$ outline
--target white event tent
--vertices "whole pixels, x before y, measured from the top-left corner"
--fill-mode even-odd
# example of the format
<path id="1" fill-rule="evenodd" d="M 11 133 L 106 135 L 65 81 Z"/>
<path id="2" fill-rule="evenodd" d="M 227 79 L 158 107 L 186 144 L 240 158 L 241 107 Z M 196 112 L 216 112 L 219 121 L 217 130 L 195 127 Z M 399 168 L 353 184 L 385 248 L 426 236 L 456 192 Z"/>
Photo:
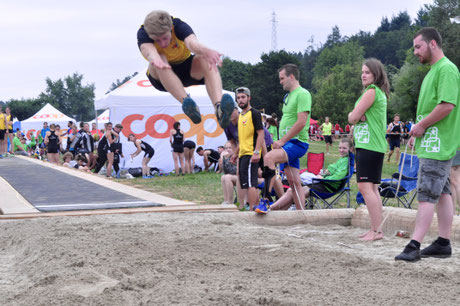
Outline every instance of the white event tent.
<path id="1" fill-rule="evenodd" d="M 34 115 L 26 120 L 21 121 L 21 128 L 29 139 L 29 133 L 32 131 L 37 137 L 39 132 L 43 127 L 43 123 L 47 121 L 48 126 L 53 123 L 55 124 L 59 124 L 62 130 L 67 130 L 67 125 L 68 121 L 74 121 L 76 120 L 64 114 L 50 104 L 48 103 Z M 66 139 L 65 135 L 63 140 L 65 146 Z"/>
<path id="2" fill-rule="evenodd" d="M 226 142 L 226 137 L 222 128 L 218 125 L 213 107 L 204 85 L 186 87 L 186 91 L 192 97 L 199 107 L 202 115 L 202 122 L 196 125 L 183 113 L 181 104 L 168 93 L 156 90 L 150 83 L 146 75 L 146 69 L 119 87 L 95 102 L 95 109 L 110 109 L 110 121 L 114 124 L 121 123 L 123 127 L 121 139 L 125 159 L 119 164 L 128 168 L 141 166 L 143 151 L 131 164 L 129 156 L 135 151 L 135 145 L 127 140 L 128 134 L 133 134 L 138 138 L 150 144 L 155 149 L 155 154 L 149 163 L 149 167 L 156 167 L 166 172 L 172 171 L 174 166 L 169 139 L 174 122 L 179 121 L 182 129 L 185 133 L 185 140 L 193 140 L 199 146 L 215 149 Z M 196 164 L 202 166 L 202 158 L 195 154 Z M 223 91 L 233 96 L 233 92 Z"/>
<path id="3" fill-rule="evenodd" d="M 97 128 L 99 129 L 103 129 L 105 124 L 105 123 L 109 122 L 109 117 L 110 113 L 109 109 L 107 109 L 97 117 Z M 92 123 L 96 123 L 96 119 L 93 119 L 93 120 L 89 122 L 90 128 L 91 130 Z"/>

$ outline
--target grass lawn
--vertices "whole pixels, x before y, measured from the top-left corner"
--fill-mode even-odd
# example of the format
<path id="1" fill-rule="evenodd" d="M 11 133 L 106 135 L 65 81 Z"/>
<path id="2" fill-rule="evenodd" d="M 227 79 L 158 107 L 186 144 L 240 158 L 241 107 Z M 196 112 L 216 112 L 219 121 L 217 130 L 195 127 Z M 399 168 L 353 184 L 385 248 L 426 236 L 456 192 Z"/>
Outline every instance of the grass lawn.
<path id="1" fill-rule="evenodd" d="M 223 195 L 221 185 L 221 174 L 217 174 L 212 172 L 200 172 L 202 173 L 182 176 L 165 176 L 148 179 L 137 178 L 132 180 L 117 180 L 118 182 L 178 199 L 204 204 L 219 204 L 223 202 Z M 386 154 L 382 174 L 382 178 L 390 178 L 393 173 L 397 172 L 398 168 L 393 155 L 391 164 L 386 162 L 387 156 Z M 338 146 L 338 140 L 335 140 L 329 155 L 325 155 L 325 167 L 339 159 Z M 321 142 L 310 142 L 309 152 L 317 153 L 326 152 L 325 143 Z M 351 180 L 351 203 L 352 207 L 356 207 L 356 195 L 358 190 L 355 175 Z M 307 159 L 305 155 L 300 162 L 302 168 L 306 168 Z M 346 197 L 343 197 L 340 204 L 335 207 L 346 207 Z M 388 205 L 393 206 L 396 201 L 391 199 Z M 400 151 L 405 151 L 403 146 Z"/>

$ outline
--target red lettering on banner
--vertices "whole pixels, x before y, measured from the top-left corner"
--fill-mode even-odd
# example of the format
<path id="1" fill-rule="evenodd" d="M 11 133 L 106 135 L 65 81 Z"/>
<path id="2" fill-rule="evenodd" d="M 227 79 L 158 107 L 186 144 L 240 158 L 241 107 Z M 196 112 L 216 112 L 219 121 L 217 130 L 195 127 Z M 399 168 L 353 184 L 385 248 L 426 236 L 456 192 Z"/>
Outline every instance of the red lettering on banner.
<path id="1" fill-rule="evenodd" d="M 152 86 L 149 80 L 140 80 L 142 81 L 138 81 L 137 84 L 138 86 L 143 87 L 152 87 Z"/>
<path id="2" fill-rule="evenodd" d="M 35 119 L 58 119 L 64 117 L 64 115 L 62 114 L 44 114 L 40 115 L 36 115 L 32 117 Z"/>
<path id="3" fill-rule="evenodd" d="M 216 117 L 214 114 L 209 114 L 202 116 L 202 122 L 198 124 L 193 124 L 189 118 L 184 114 L 179 114 L 172 116 L 165 114 L 157 114 L 148 118 L 145 123 L 145 131 L 141 133 L 137 134 L 132 131 L 131 126 L 132 122 L 144 119 L 144 115 L 137 114 L 133 114 L 125 117 L 122 121 L 123 129 L 121 133 L 127 137 L 131 134 L 134 134 L 137 138 L 141 139 L 148 135 L 156 139 L 168 138 L 170 135 L 170 131 L 173 127 L 174 122 L 182 120 L 187 120 L 190 124 L 190 130 L 185 132 L 185 137 L 189 138 L 197 135 L 197 145 L 204 145 L 204 138 L 205 136 L 213 138 L 219 136 L 223 133 L 223 129 L 218 125 Z M 205 131 L 203 124 L 207 120 L 214 120 L 216 123 L 216 129 L 211 132 Z M 164 120 L 168 126 L 165 132 L 158 132 L 155 128 L 155 123 L 159 120 Z"/>
<path id="4" fill-rule="evenodd" d="M 133 134 L 138 138 L 142 139 L 143 138 L 147 135 L 147 131 L 145 131 L 142 133 L 138 134 L 134 133 L 131 129 L 131 125 L 133 121 L 142 120 L 143 120 L 144 116 L 144 115 L 137 114 L 133 114 L 125 117 L 122 121 L 122 126 L 125 127 L 122 131 L 123 134 L 127 137 L 131 134 Z"/>

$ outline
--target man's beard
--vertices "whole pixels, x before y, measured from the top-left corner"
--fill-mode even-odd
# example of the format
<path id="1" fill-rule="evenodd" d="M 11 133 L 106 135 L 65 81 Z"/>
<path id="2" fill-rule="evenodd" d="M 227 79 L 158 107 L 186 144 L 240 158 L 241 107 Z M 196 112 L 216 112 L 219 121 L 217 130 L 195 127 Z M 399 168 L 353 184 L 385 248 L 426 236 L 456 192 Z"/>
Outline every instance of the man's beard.
<path id="1" fill-rule="evenodd" d="M 425 55 L 426 56 L 423 56 L 420 60 L 421 63 L 424 64 L 430 63 L 432 58 L 432 53 L 430 49 L 428 48 L 427 47 L 427 51 Z"/>

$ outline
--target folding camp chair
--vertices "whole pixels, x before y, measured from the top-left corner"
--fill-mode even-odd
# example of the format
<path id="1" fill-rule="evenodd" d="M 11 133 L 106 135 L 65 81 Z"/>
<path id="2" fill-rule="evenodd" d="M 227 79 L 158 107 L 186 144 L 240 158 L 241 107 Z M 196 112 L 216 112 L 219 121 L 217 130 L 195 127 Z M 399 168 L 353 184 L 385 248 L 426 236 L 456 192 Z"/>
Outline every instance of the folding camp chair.
<path id="1" fill-rule="evenodd" d="M 382 198 L 383 205 L 387 204 L 390 199 L 394 198 L 397 200 L 398 206 L 402 205 L 406 208 L 411 208 L 412 203 L 416 196 L 417 192 L 417 185 L 419 162 L 417 156 L 403 153 L 401 156 L 399 166 L 399 171 L 393 174 L 391 179 L 382 179 L 382 183 L 379 187 L 379 191 Z M 398 182 L 401 176 L 401 178 L 398 190 Z"/>
<path id="2" fill-rule="evenodd" d="M 307 171 L 316 175 L 318 175 L 323 167 L 324 163 L 324 153 L 309 153 L 311 152 L 307 153 L 307 167 L 306 171 Z"/>
<path id="3" fill-rule="evenodd" d="M 382 198 L 382 204 L 386 205 L 390 199 L 397 199 L 398 208 L 401 204 L 406 208 L 410 208 L 417 194 L 417 189 L 416 189 L 418 173 L 419 163 L 417 156 L 403 153 L 400 159 L 399 168 L 398 172 L 393 174 L 392 178 L 382 179 L 381 185 L 379 187 L 379 192 Z M 357 204 L 365 204 L 362 194 L 359 191 L 356 197 Z M 398 182 L 401 176 L 401 179 L 398 190 Z"/>
<path id="4" fill-rule="evenodd" d="M 350 180 L 354 172 L 354 154 L 350 152 L 349 157 L 348 175 L 340 180 L 313 179 L 312 184 L 318 183 L 322 183 L 324 185 L 329 185 L 339 183 L 338 190 L 335 192 L 324 192 L 310 188 L 310 195 L 307 202 L 306 207 L 310 209 L 317 208 L 333 208 L 336 203 L 345 195 L 347 196 L 347 208 L 350 208 Z"/>

